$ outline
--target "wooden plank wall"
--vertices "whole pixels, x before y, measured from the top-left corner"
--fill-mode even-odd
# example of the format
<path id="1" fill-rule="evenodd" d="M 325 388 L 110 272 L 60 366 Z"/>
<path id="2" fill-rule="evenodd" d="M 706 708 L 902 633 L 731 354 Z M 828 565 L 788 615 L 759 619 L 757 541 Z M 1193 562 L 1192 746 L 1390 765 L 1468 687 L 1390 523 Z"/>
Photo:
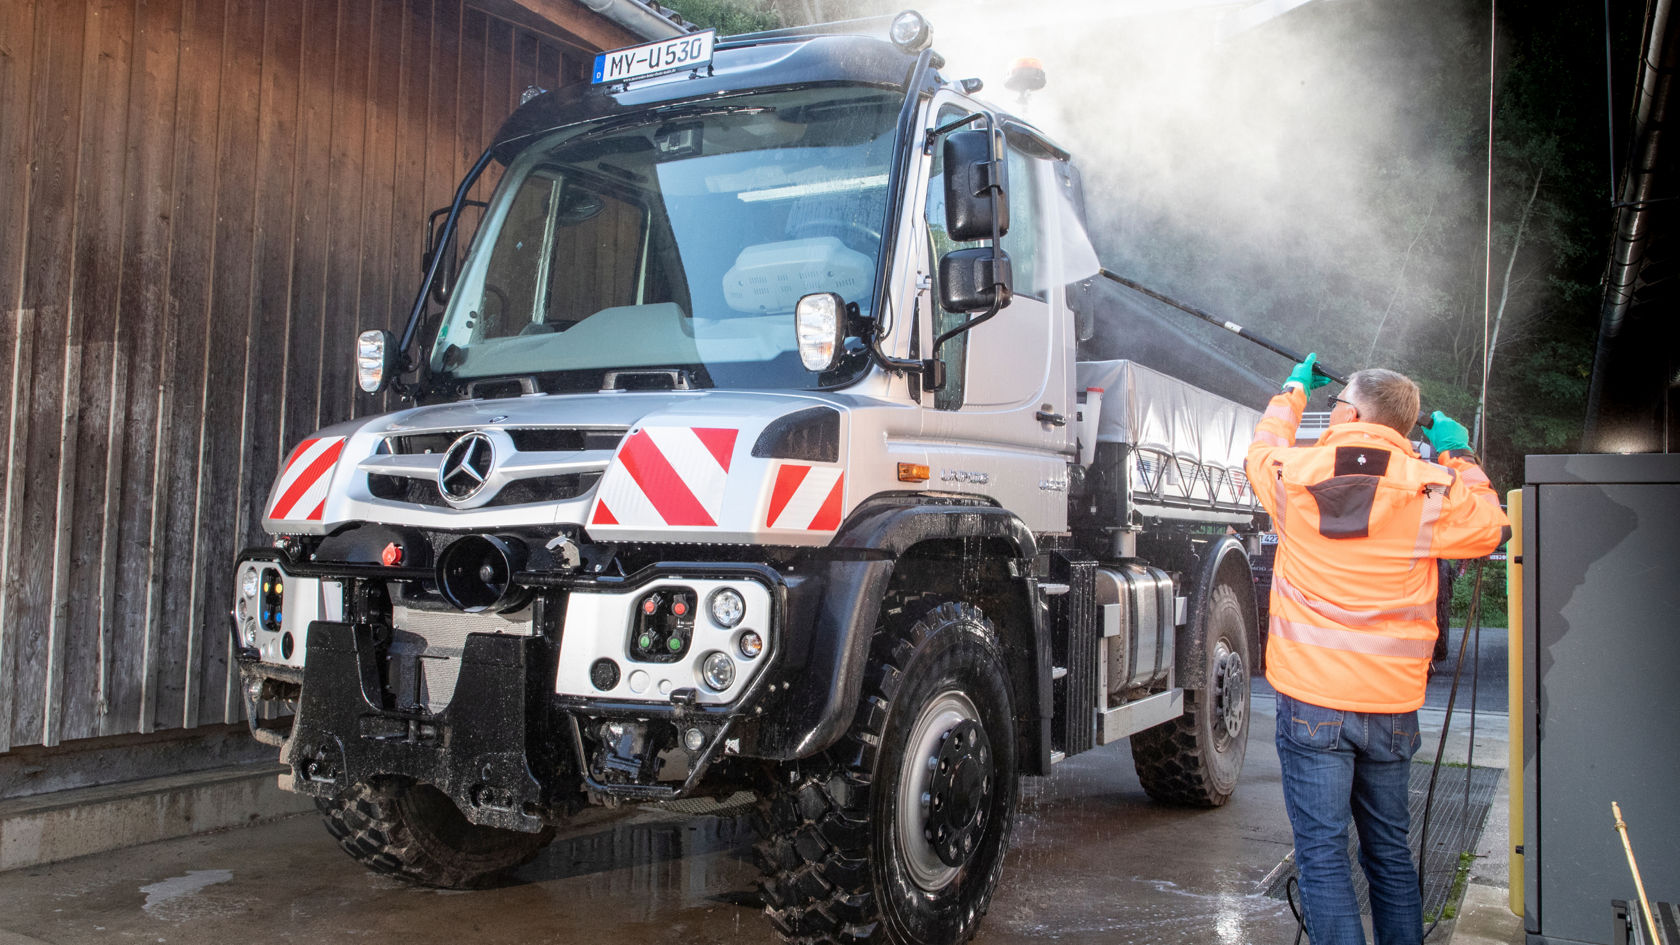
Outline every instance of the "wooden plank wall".
<path id="1" fill-rule="evenodd" d="M 384 407 L 356 390 L 351 368 L 353 337 L 365 327 L 399 328 L 416 291 L 424 215 L 443 203 L 526 86 L 576 83 L 603 41 L 627 45 L 636 39 L 601 20 L 540 34 L 455 0 L 0 0 L 0 344 L 0 748 L 237 721 L 243 714 L 226 634 L 236 549 L 262 540 L 260 505 L 286 451 L 314 429 Z"/>

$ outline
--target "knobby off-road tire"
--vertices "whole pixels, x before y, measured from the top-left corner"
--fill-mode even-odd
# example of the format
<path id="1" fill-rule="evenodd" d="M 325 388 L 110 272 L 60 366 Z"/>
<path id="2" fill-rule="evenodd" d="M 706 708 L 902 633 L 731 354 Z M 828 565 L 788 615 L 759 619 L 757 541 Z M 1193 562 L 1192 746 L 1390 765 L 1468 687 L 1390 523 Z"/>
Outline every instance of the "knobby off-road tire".
<path id="1" fill-rule="evenodd" d="M 1185 692 L 1185 712 L 1180 718 L 1130 736 L 1135 770 L 1146 792 L 1157 801 L 1188 806 L 1215 807 L 1225 804 L 1235 789 L 1245 759 L 1249 720 L 1249 674 L 1252 664 L 1247 623 L 1241 600 L 1233 587 L 1223 583 L 1213 588 L 1201 630 L 1207 643 L 1206 687 Z"/>
<path id="2" fill-rule="evenodd" d="M 552 827 L 532 834 L 471 824 L 448 796 L 431 786 L 393 779 L 356 785 L 335 798 L 316 798 L 328 830 L 350 856 L 371 870 L 425 886 L 459 889 L 481 888 L 494 885 L 505 873 L 531 860 L 553 837 Z"/>
<path id="3" fill-rule="evenodd" d="M 993 627 L 980 610 L 970 605 L 919 598 L 885 603 L 883 624 L 876 632 L 858 714 L 849 733 L 827 754 L 786 767 L 759 804 L 763 840 L 756 847 L 763 871 L 761 890 L 769 920 L 788 942 L 853 944 L 871 941 L 955 945 L 973 938 L 999 878 L 1016 803 L 1017 776 L 1010 690 Z"/>

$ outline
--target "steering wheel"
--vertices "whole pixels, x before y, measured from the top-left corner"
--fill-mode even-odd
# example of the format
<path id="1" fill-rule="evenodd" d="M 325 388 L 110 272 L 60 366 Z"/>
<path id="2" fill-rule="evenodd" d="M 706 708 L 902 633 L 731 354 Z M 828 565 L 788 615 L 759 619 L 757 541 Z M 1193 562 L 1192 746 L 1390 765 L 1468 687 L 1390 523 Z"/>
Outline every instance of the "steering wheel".
<path id="1" fill-rule="evenodd" d="M 482 286 L 483 292 L 481 297 L 478 318 L 480 325 L 479 337 L 493 337 L 492 331 L 500 326 L 510 311 L 511 303 L 506 293 L 498 287 L 487 282 Z M 487 301 L 493 301 L 495 307 L 485 304 Z"/>

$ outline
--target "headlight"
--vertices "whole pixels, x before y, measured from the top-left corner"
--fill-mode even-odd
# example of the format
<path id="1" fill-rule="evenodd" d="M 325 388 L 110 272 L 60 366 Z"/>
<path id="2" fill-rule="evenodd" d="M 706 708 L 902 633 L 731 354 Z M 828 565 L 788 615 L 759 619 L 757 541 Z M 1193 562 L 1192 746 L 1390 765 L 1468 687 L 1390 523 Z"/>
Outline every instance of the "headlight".
<path id="1" fill-rule="evenodd" d="M 826 292 L 807 295 L 797 301 L 795 311 L 795 326 L 798 350 L 804 367 L 811 371 L 826 371 L 835 364 L 843 339 L 845 304 L 838 294 Z"/>
<path id="2" fill-rule="evenodd" d="M 720 652 L 712 652 L 703 659 L 701 670 L 702 681 L 711 689 L 721 692 L 728 689 L 733 684 L 735 677 L 735 666 L 733 661 L 727 654 Z"/>
<path id="3" fill-rule="evenodd" d="M 241 580 L 241 586 L 242 596 L 246 598 L 255 598 L 258 588 L 258 572 L 253 568 L 245 570 Z"/>
<path id="4" fill-rule="evenodd" d="M 708 608 L 712 621 L 724 629 L 731 629 L 741 622 L 745 612 L 745 603 L 741 594 L 734 589 L 725 587 L 719 589 L 712 594 L 708 602 Z"/>
<path id="5" fill-rule="evenodd" d="M 396 356 L 394 336 L 390 332 L 382 330 L 363 331 L 358 337 L 355 359 L 359 386 L 366 392 L 372 394 L 380 392 L 389 383 Z"/>

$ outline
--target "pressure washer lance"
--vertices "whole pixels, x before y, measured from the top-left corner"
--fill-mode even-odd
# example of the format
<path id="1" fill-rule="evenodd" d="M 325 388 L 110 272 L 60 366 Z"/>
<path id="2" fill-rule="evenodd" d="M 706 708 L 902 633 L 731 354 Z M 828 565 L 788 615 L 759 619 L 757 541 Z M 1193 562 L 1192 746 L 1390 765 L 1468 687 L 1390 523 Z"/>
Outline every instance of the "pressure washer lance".
<path id="1" fill-rule="evenodd" d="M 1222 319 L 1206 311 L 1155 291 L 1104 268 L 1098 271 L 1102 277 L 1226 330 L 1262 347 L 1296 362 L 1304 361 L 1305 356 L 1282 345 L 1228 320 Z M 1315 363 L 1314 371 L 1344 386 L 1349 382 L 1346 377 Z M 1419 411 L 1417 425 L 1427 430 L 1433 424 L 1430 413 Z"/>

